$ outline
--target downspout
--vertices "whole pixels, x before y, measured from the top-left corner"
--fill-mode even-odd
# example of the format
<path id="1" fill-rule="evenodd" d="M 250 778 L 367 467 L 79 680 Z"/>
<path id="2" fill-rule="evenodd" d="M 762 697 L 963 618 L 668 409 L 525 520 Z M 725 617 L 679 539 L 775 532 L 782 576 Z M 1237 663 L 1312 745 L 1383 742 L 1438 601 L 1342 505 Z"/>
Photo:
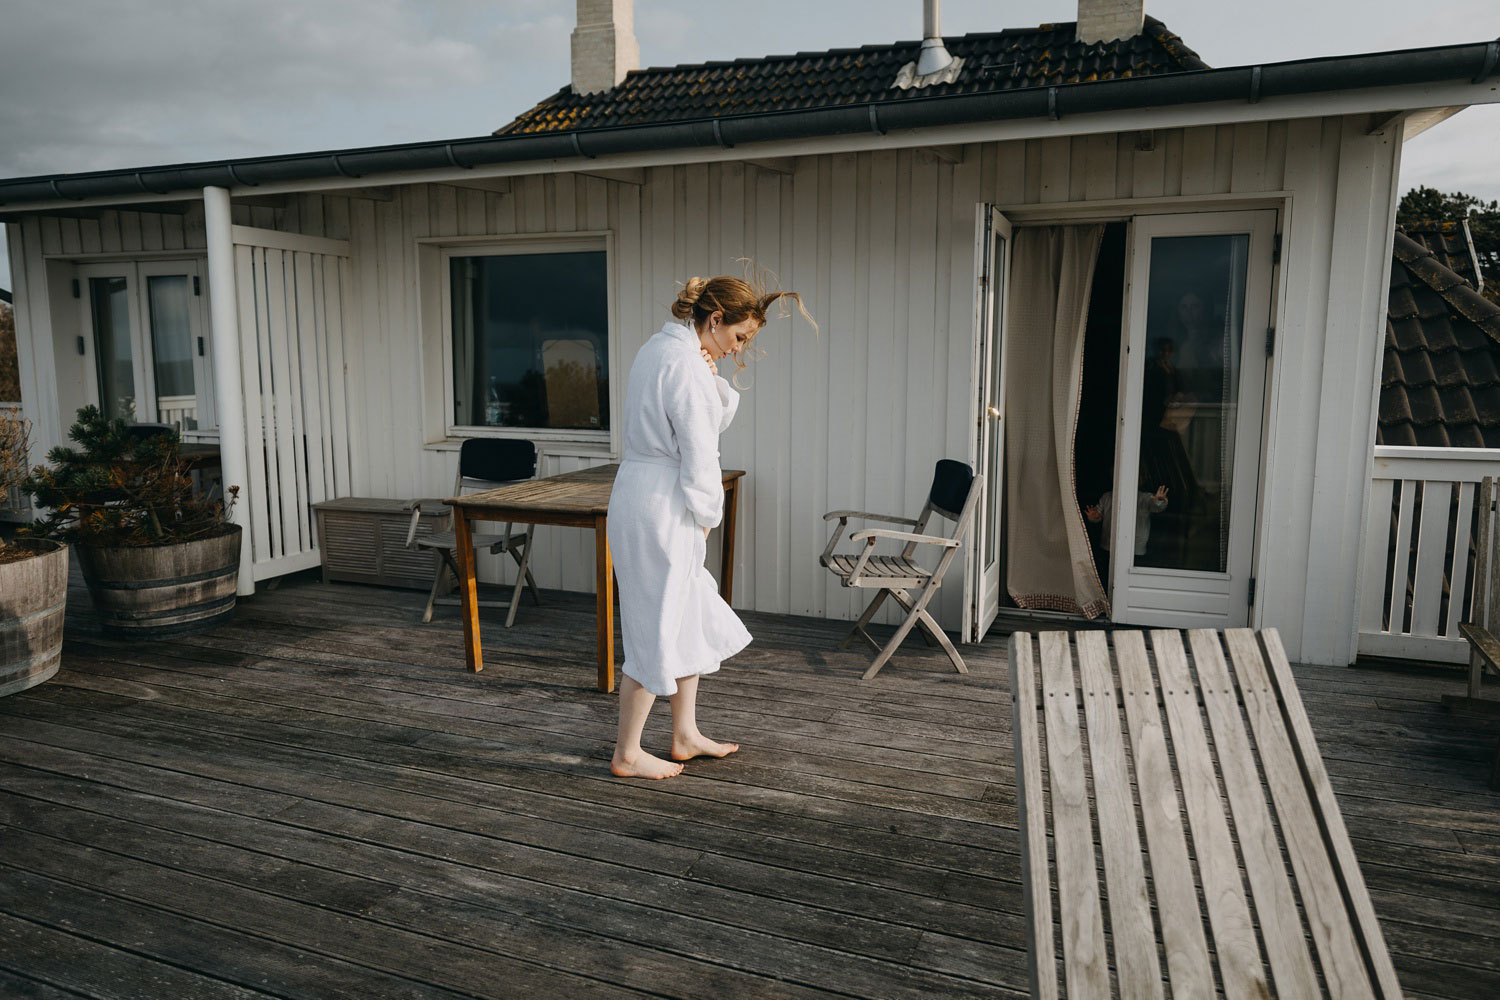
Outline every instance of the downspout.
<path id="1" fill-rule="evenodd" d="M 216 407 L 220 441 L 221 468 L 227 503 L 229 488 L 239 486 L 238 500 L 230 514 L 230 520 L 242 528 L 237 595 L 250 597 L 255 591 L 250 540 L 248 491 L 254 488 L 248 482 L 247 449 L 241 369 L 230 195 L 226 187 L 209 186 L 203 189 L 210 302 L 210 332 Z"/>

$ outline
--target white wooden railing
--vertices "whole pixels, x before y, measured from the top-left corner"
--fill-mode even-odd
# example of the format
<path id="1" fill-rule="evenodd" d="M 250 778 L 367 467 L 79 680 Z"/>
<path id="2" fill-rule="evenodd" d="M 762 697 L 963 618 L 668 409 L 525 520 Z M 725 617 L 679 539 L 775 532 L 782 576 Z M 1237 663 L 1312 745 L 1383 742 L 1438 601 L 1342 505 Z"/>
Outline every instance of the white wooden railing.
<path id="1" fill-rule="evenodd" d="M 1472 586 L 1477 487 L 1485 475 L 1500 475 L 1500 449 L 1381 447 L 1376 447 L 1368 523 L 1364 543 L 1358 647 L 1359 654 L 1440 662 L 1468 662 L 1467 645 L 1456 630 L 1459 622 L 1467 620 Z"/>
<path id="2" fill-rule="evenodd" d="M 196 428 L 196 395 L 178 395 L 176 396 L 159 396 L 157 402 L 158 422 L 175 425 L 179 432 L 185 432 Z M 194 421 L 194 428 L 189 428 L 186 423 Z"/>

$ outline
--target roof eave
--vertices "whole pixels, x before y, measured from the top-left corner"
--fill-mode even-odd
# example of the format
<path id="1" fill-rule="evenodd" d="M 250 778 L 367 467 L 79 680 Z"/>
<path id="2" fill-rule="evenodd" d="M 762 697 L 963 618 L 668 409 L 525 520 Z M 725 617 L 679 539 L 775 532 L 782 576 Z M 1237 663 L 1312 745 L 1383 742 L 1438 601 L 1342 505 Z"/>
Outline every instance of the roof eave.
<path id="1" fill-rule="evenodd" d="M 1387 99 L 1371 106 L 1385 110 L 1500 102 L 1500 40 L 1416 50 L 1306 60 L 976 94 L 913 98 L 875 103 L 566 132 L 495 136 L 75 174 L 58 174 L 0 180 L 0 209 L 10 210 L 180 198 L 210 185 L 260 193 L 392 183 L 395 175 L 417 172 L 462 176 L 472 171 L 550 160 L 586 161 L 601 157 L 791 141 L 914 130 L 928 131 L 1030 119 L 1053 123 L 1062 118 L 1204 105 L 1266 105 L 1261 118 L 1283 117 L 1286 99 L 1358 91 L 1380 92 Z"/>

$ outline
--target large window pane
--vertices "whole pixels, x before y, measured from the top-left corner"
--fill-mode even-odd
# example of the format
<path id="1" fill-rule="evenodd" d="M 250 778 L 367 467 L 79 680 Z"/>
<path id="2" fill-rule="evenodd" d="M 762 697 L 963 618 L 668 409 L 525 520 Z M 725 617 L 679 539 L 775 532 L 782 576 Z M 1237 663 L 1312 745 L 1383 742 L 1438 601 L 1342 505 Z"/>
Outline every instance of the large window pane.
<path id="1" fill-rule="evenodd" d="M 90 278 L 90 298 L 95 337 L 97 368 L 101 406 L 107 416 L 122 418 L 131 421 L 137 420 L 135 378 L 132 355 L 127 279 L 123 277 Z"/>
<path id="2" fill-rule="evenodd" d="M 157 398 L 157 421 L 175 425 L 180 431 L 197 429 L 194 377 L 193 340 L 190 319 L 191 294 L 187 275 L 155 275 L 147 278 L 150 325 Z"/>
<path id="3" fill-rule="evenodd" d="M 1151 242 L 1147 312 L 1147 358 L 1142 389 L 1141 463 L 1135 504 L 1119 503 L 1123 515 L 1137 517 L 1135 565 L 1207 572 L 1226 572 L 1230 526 L 1235 438 L 1237 426 L 1248 234 L 1154 238 Z M 1166 509 L 1150 497 L 1165 486 Z"/>
<path id="4" fill-rule="evenodd" d="M 453 257 L 450 264 L 453 352 L 454 423 L 458 425 L 603 430 L 608 429 L 608 333 L 605 255 L 604 251 Z"/>

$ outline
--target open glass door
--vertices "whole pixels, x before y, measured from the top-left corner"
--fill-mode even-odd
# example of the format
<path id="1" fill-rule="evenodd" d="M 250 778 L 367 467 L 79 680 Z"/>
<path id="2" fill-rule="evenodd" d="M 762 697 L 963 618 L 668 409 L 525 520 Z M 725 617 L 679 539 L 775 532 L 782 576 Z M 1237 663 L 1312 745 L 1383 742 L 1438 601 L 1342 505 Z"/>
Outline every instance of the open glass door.
<path id="1" fill-rule="evenodd" d="M 1121 365 L 1122 417 L 1111 511 L 1111 564 L 1113 617 L 1117 622 L 1182 627 L 1232 628 L 1249 624 L 1265 378 L 1268 369 L 1264 337 L 1269 325 L 1275 211 L 1144 216 L 1134 219 L 1124 358 Z"/>
<path id="2" fill-rule="evenodd" d="M 998 613 L 1001 581 L 1004 445 L 1004 377 L 1006 288 L 1012 232 L 1011 223 L 991 205 L 980 205 L 977 225 L 976 270 L 977 275 L 974 370 L 976 374 L 974 462 L 976 472 L 984 477 L 984 494 L 972 536 L 974 540 L 966 588 L 970 598 L 966 605 L 967 640 L 981 642 Z"/>

